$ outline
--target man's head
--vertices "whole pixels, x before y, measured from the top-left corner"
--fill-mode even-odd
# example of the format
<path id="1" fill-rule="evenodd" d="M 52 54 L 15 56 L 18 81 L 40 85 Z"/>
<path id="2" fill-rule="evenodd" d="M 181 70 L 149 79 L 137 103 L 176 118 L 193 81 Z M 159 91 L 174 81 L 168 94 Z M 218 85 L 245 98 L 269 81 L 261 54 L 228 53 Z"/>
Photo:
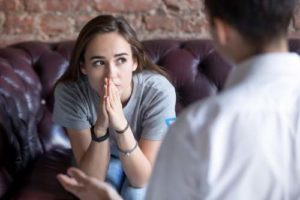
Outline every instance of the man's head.
<path id="1" fill-rule="evenodd" d="M 213 29 L 217 28 L 218 24 L 215 23 L 221 22 L 224 23 L 235 30 L 238 35 L 251 46 L 255 47 L 258 49 L 275 41 L 286 37 L 288 28 L 293 12 L 296 0 L 205 0 L 205 4 L 208 14 L 210 23 Z"/>

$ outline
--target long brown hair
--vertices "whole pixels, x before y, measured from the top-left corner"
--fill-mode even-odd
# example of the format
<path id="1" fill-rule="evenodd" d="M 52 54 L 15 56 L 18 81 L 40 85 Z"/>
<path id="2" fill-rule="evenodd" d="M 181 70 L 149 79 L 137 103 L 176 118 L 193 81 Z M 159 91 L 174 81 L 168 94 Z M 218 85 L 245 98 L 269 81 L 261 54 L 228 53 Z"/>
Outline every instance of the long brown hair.
<path id="1" fill-rule="evenodd" d="M 137 70 L 133 73 L 137 73 L 145 69 L 153 71 L 158 73 L 164 76 L 169 79 L 168 75 L 163 69 L 151 62 L 151 61 L 147 55 L 143 46 L 137 38 L 135 31 L 133 29 L 124 18 L 119 16 L 115 17 L 111 15 L 101 15 L 94 18 L 87 23 L 80 32 L 73 49 L 70 61 L 70 64 L 67 70 L 57 82 L 73 82 L 79 80 L 80 76 L 82 76 L 80 69 L 80 64 L 84 62 L 84 54 L 87 46 L 89 42 L 93 39 L 95 35 L 104 33 L 115 32 L 119 33 L 131 46 L 133 58 L 137 63 Z"/>

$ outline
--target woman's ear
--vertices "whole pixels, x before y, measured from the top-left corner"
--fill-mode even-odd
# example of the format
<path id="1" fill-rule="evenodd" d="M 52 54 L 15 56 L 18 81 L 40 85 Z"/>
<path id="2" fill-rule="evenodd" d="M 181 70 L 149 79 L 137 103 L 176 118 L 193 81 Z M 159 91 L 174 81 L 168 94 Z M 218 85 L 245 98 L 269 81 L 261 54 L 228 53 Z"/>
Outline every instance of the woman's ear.
<path id="1" fill-rule="evenodd" d="M 135 60 L 132 67 L 132 71 L 136 71 L 136 70 L 138 66 L 138 62 Z"/>
<path id="2" fill-rule="evenodd" d="M 87 75 L 87 71 L 85 66 L 83 62 L 80 62 L 80 71 L 85 75 Z"/>

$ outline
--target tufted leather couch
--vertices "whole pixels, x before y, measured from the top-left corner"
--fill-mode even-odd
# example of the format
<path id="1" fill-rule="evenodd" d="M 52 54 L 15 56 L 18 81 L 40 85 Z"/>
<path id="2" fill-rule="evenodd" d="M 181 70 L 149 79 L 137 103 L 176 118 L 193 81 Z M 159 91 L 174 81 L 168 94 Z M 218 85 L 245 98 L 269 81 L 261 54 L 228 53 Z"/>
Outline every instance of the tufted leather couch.
<path id="1" fill-rule="evenodd" d="M 65 172 L 67 167 L 71 165 L 72 155 L 69 141 L 63 128 L 52 122 L 53 98 L 53 87 L 56 81 L 64 72 L 68 66 L 71 51 L 74 45 L 74 41 L 66 41 L 55 43 L 48 43 L 32 41 L 16 44 L 0 49 L 0 199 L 28 199 L 32 200 L 39 199 L 74 199 L 72 195 L 64 191 L 55 178 L 57 173 Z M 143 42 L 149 54 L 153 61 L 167 70 L 173 80 L 178 95 L 176 109 L 178 114 L 184 108 L 195 101 L 216 93 L 222 90 L 225 80 L 232 66 L 217 53 L 210 40 L 193 40 L 183 41 L 167 39 L 163 40 L 152 40 Z M 290 39 L 290 50 L 300 53 L 300 40 Z"/>

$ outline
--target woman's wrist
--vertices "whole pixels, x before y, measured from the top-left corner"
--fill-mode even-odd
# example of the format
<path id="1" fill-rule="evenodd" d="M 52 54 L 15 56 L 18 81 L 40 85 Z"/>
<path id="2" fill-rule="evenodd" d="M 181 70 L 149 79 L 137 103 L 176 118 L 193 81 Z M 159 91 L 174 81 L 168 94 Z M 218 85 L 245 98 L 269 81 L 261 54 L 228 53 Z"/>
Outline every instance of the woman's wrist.
<path id="1" fill-rule="evenodd" d="M 126 122 L 124 126 L 123 124 L 123 128 L 119 129 L 115 129 L 116 133 L 121 134 L 125 133 L 129 128 L 129 122 L 128 121 L 124 121 Z"/>
<path id="2" fill-rule="evenodd" d="M 95 124 L 95 126 L 92 126 L 93 131 L 94 135 L 98 137 L 103 136 L 106 134 L 107 130 L 107 128 L 99 127 L 98 128 Z"/>
<path id="3" fill-rule="evenodd" d="M 92 141 L 98 142 L 99 143 L 104 141 L 108 139 L 109 137 L 109 132 L 107 128 L 104 135 L 103 133 L 102 135 L 102 130 L 100 133 L 96 134 L 94 130 L 94 126 L 92 126 L 91 129 L 91 133 Z"/>

